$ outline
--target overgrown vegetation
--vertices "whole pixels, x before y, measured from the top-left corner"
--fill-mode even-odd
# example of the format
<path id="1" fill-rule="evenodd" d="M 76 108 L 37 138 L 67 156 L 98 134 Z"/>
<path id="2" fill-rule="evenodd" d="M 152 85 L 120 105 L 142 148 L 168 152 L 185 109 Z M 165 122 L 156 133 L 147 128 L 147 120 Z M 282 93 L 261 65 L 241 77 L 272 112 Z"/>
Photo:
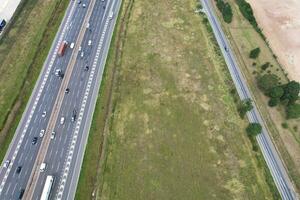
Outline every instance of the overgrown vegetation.
<path id="1" fill-rule="evenodd" d="M 223 18 L 226 23 L 231 23 L 232 21 L 233 14 L 232 11 L 230 4 L 228 2 L 224 2 L 224 0 L 215 0 L 216 2 L 217 7 L 222 14 Z"/>

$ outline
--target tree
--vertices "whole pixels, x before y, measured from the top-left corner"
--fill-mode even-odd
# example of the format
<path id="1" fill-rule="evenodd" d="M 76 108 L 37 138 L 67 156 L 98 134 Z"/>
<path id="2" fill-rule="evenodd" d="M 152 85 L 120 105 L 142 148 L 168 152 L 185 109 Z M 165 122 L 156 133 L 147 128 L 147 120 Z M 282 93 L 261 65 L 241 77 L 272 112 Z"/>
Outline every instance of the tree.
<path id="1" fill-rule="evenodd" d="M 249 111 L 253 109 L 253 106 L 251 102 L 251 99 L 246 99 L 242 101 L 241 105 L 238 110 L 239 110 L 239 111 L 241 118 L 244 118 L 245 114 Z"/>
<path id="2" fill-rule="evenodd" d="M 278 105 L 280 101 L 280 99 L 278 98 L 271 98 L 268 103 L 268 104 L 270 107 L 274 107 Z"/>
<path id="3" fill-rule="evenodd" d="M 300 104 L 295 104 L 297 103 L 288 105 L 287 110 L 287 118 L 291 119 L 294 118 L 299 118 L 300 116 Z"/>
<path id="4" fill-rule="evenodd" d="M 262 126 L 258 123 L 250 123 L 246 129 L 247 134 L 250 136 L 255 136 L 261 133 L 262 129 Z"/>
<path id="5" fill-rule="evenodd" d="M 290 81 L 290 82 L 283 86 L 284 92 L 283 96 L 281 97 L 281 101 L 288 100 L 288 104 L 293 104 L 297 101 L 300 89 L 300 84 L 298 82 L 294 81 Z"/>
<path id="6" fill-rule="evenodd" d="M 269 67 L 270 63 L 268 62 L 264 63 L 262 66 L 261 64 L 261 69 L 264 70 L 265 70 Z"/>
<path id="7" fill-rule="evenodd" d="M 278 86 L 278 77 L 276 75 L 270 74 L 266 74 L 258 78 L 258 87 L 264 91 L 266 93 L 268 93 L 270 89 L 276 86 Z"/>
<path id="8" fill-rule="evenodd" d="M 258 48 L 260 47 L 256 48 L 250 51 L 250 53 L 249 57 L 253 59 L 255 59 L 259 56 L 260 52 L 260 48 Z"/>
<path id="9" fill-rule="evenodd" d="M 282 97 L 284 93 L 284 89 L 280 86 L 276 86 L 276 87 L 271 88 L 269 92 L 269 96 L 272 98 L 280 98 Z"/>

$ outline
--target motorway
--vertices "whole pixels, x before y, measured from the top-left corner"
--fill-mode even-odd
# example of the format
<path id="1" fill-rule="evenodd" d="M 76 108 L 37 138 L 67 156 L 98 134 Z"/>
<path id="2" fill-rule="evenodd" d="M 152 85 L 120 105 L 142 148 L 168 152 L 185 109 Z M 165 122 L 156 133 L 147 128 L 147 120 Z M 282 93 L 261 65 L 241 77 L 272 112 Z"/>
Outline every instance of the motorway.
<path id="1" fill-rule="evenodd" d="M 285 200 L 290 200 L 299 199 L 290 180 L 286 170 L 277 152 L 259 112 L 254 102 L 253 104 L 253 109 L 247 113 L 247 115 L 249 122 L 254 123 L 254 122 L 262 124 L 262 133 L 257 136 L 256 139 L 258 143 L 265 160 L 270 171 L 274 181 L 281 196 Z M 235 58 L 230 48 L 229 42 L 227 40 L 223 32 L 216 16 L 213 11 L 213 7 L 211 4 L 210 0 L 200 0 L 203 7 L 203 10 L 207 17 L 209 21 L 216 39 L 221 50 L 230 73 L 238 93 L 241 100 L 248 99 L 253 99 L 247 85 L 245 80 L 238 66 Z"/>
<path id="2" fill-rule="evenodd" d="M 45 180 L 47 175 L 54 175 L 55 179 L 50 199 L 74 199 L 76 189 L 91 121 L 99 90 L 110 43 L 121 2 L 120 0 L 83 0 L 81 4 L 71 0 L 62 22 L 29 101 L 3 162 L 10 160 L 8 168 L 0 167 L 0 199 L 18 199 L 20 189 L 25 189 L 24 199 L 39 199 L 44 185 Z M 68 47 L 63 57 L 57 57 L 58 49 L 63 40 L 76 43 L 73 49 Z M 53 74 L 56 69 L 61 69 L 65 74 L 63 80 Z M 39 172 L 40 161 L 47 163 L 46 172 Z M 75 122 L 71 122 L 73 110 L 77 113 Z M 38 133 L 45 128 L 45 136 L 41 138 Z M 34 136 L 38 137 L 37 144 L 31 145 Z M 52 131 L 56 132 L 54 140 L 49 139 Z M 60 118 L 65 116 L 65 124 L 60 124 Z M 70 88 L 70 93 L 64 94 L 66 87 Z M 20 173 L 16 173 L 18 166 L 22 166 Z M 84 66 L 89 66 L 88 71 L 84 70 Z M 46 111 L 46 116 L 42 117 L 43 111 Z M 114 13 L 113 18 L 109 17 L 110 13 Z M 86 9 L 82 5 L 86 3 Z M 86 28 L 88 22 L 90 28 Z M 91 45 L 87 44 L 91 39 Z M 82 58 L 81 52 L 85 52 Z"/>

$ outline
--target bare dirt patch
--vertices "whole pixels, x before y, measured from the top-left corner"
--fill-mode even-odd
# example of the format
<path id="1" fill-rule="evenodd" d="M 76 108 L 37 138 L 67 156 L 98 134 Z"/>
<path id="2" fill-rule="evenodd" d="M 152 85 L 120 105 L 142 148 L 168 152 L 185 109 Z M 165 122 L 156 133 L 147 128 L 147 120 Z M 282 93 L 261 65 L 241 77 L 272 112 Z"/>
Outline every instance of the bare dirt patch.
<path id="1" fill-rule="evenodd" d="M 290 79 L 300 81 L 300 39 L 299 35 L 300 31 L 300 1 L 294 0 L 259 0 L 261 1 L 253 0 L 248 0 L 252 7 L 256 18 L 260 27 L 261 27 L 272 49 L 278 58 L 279 61 L 287 72 Z"/>

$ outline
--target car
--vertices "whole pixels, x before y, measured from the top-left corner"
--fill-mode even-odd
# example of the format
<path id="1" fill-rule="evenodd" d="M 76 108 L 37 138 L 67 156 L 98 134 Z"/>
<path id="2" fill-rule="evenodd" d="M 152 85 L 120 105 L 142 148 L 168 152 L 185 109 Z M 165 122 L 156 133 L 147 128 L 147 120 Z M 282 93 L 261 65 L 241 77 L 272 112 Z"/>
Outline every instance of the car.
<path id="1" fill-rule="evenodd" d="M 51 135 L 51 139 L 54 139 L 55 137 L 55 131 L 52 131 Z"/>
<path id="2" fill-rule="evenodd" d="M 32 141 L 32 145 L 35 145 L 37 143 L 38 137 L 34 137 Z"/>
<path id="3" fill-rule="evenodd" d="M 19 195 L 18 199 L 21 200 L 24 194 L 25 190 L 26 189 L 21 189 L 19 193 Z"/>
<path id="4" fill-rule="evenodd" d="M 228 52 L 228 48 L 225 46 L 224 48 L 226 52 Z"/>
<path id="5" fill-rule="evenodd" d="M 76 118 L 77 113 L 75 109 L 74 108 L 72 115 L 71 121 L 73 122 L 77 119 Z"/>
<path id="6" fill-rule="evenodd" d="M 45 130 L 43 128 L 40 132 L 39 136 L 42 137 L 44 136 L 45 132 Z"/>
<path id="7" fill-rule="evenodd" d="M 56 69 L 55 72 L 55 76 L 61 76 L 62 72 L 62 70 L 60 69 Z"/>
<path id="8" fill-rule="evenodd" d="M 44 172 L 46 168 L 47 165 L 44 161 L 40 166 L 40 172 Z"/>
<path id="9" fill-rule="evenodd" d="M 10 164 L 10 160 L 6 160 L 3 165 L 4 168 L 8 168 L 9 164 Z"/>
<path id="10" fill-rule="evenodd" d="M 82 47 L 80 45 L 78 51 L 81 51 Z"/>
<path id="11" fill-rule="evenodd" d="M 81 0 L 78 0 L 78 4 L 81 4 Z"/>
<path id="12" fill-rule="evenodd" d="M 65 93 L 68 94 L 70 90 L 69 88 L 66 88 Z"/>
<path id="13" fill-rule="evenodd" d="M 84 68 L 84 71 L 88 71 L 89 70 L 89 66 L 87 64 Z"/>
<path id="14" fill-rule="evenodd" d="M 83 58 L 84 56 L 84 52 L 82 50 L 80 57 Z"/>
<path id="15" fill-rule="evenodd" d="M 46 111 L 43 111 L 42 115 L 43 119 L 46 115 Z"/>
<path id="16" fill-rule="evenodd" d="M 16 173 L 19 174 L 20 174 L 22 167 L 23 166 L 18 166 L 16 170 Z"/>
<path id="17" fill-rule="evenodd" d="M 88 46 L 91 46 L 92 45 L 92 41 L 90 39 L 88 42 Z"/>
<path id="18" fill-rule="evenodd" d="M 75 44 L 74 43 L 73 41 L 70 45 L 70 48 L 73 49 Z"/>
<path id="19" fill-rule="evenodd" d="M 65 121 L 65 118 L 63 117 L 61 117 L 60 122 L 61 125 L 63 125 Z"/>
<path id="20" fill-rule="evenodd" d="M 82 7 L 85 8 L 86 8 L 86 4 L 83 4 Z"/>
<path id="21" fill-rule="evenodd" d="M 109 15 L 109 19 L 112 19 L 114 14 L 112 11 L 111 11 Z"/>
<path id="22" fill-rule="evenodd" d="M 89 21 L 86 26 L 87 29 L 89 29 L 90 25 Z"/>

